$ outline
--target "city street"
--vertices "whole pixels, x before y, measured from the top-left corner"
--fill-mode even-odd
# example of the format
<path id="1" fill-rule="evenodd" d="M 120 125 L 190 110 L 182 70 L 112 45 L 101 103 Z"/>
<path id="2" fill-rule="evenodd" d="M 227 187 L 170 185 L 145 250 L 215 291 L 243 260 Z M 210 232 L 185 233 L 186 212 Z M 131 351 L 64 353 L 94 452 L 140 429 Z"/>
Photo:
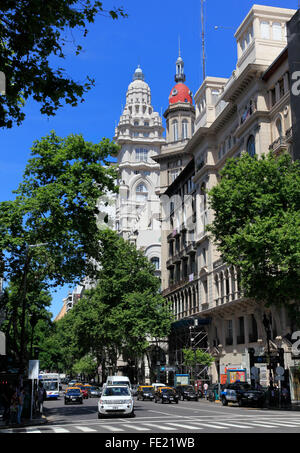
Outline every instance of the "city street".
<path id="1" fill-rule="evenodd" d="M 132 419 L 117 417 L 98 420 L 97 415 L 97 398 L 90 398 L 84 401 L 82 405 L 78 404 L 64 406 L 63 395 L 56 401 L 46 401 L 44 407 L 44 413 L 48 420 L 47 424 L 42 426 L 10 429 L 1 430 L 1 433 L 100 433 L 108 434 L 146 433 L 163 433 L 167 434 L 186 433 L 292 433 L 298 433 L 300 429 L 300 412 L 294 411 L 283 411 L 242 407 L 231 405 L 224 407 L 218 403 L 211 403 L 203 399 L 197 402 L 181 401 L 177 404 L 156 404 L 150 401 L 135 401 L 135 409 L 136 417 Z"/>

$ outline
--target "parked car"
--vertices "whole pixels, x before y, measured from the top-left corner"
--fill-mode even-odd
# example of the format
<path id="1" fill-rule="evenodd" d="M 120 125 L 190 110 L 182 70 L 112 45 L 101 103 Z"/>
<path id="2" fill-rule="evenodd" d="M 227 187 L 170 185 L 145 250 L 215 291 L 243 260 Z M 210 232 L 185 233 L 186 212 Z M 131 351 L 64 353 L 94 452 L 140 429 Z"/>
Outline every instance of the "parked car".
<path id="1" fill-rule="evenodd" d="M 183 400 L 187 399 L 188 401 L 195 400 L 193 401 L 198 401 L 199 396 L 198 395 L 194 389 L 192 385 L 177 385 L 175 389 L 178 394 L 180 399 Z"/>
<path id="2" fill-rule="evenodd" d="M 154 388 L 150 385 L 141 385 L 138 387 L 137 394 L 137 400 L 138 400 L 142 399 L 143 401 L 148 399 L 149 400 L 153 400 L 155 395 Z"/>
<path id="3" fill-rule="evenodd" d="M 78 403 L 82 404 L 83 402 L 83 396 L 81 390 L 77 387 L 70 387 L 66 389 L 64 397 L 64 404 L 66 405 L 72 403 Z"/>
<path id="4" fill-rule="evenodd" d="M 154 399 L 155 403 L 159 402 L 159 400 L 162 404 L 165 403 L 170 403 L 174 402 L 178 405 L 179 398 L 178 394 L 177 394 L 175 389 L 172 387 L 163 386 L 165 387 L 160 387 L 156 390 Z"/>
<path id="5" fill-rule="evenodd" d="M 90 386 L 88 390 L 90 398 L 96 397 L 100 397 L 102 392 L 102 388 L 94 386 Z"/>
<path id="6" fill-rule="evenodd" d="M 118 386 L 106 385 L 98 402 L 98 418 L 102 418 L 106 416 L 113 415 L 126 415 L 130 417 L 135 417 L 134 408 L 134 400 L 128 385 Z"/>
<path id="7" fill-rule="evenodd" d="M 226 406 L 230 402 L 236 403 L 240 406 L 246 405 L 250 406 L 254 406 L 263 407 L 265 400 L 265 392 L 262 390 L 258 390 L 252 387 L 247 383 L 236 383 L 232 384 L 225 385 L 221 393 L 221 400 L 223 405 Z"/>

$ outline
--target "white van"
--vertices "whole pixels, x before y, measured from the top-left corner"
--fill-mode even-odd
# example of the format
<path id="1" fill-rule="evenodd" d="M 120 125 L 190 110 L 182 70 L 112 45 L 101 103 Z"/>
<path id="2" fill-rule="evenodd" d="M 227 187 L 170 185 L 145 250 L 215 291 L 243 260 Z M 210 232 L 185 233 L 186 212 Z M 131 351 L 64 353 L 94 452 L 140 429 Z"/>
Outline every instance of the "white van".
<path id="1" fill-rule="evenodd" d="M 156 391 L 158 387 L 165 387 L 166 385 L 162 383 L 153 383 L 151 384 L 155 391 Z"/>
<path id="2" fill-rule="evenodd" d="M 126 376 L 108 376 L 106 381 L 106 385 L 128 385 L 131 391 L 131 384 L 129 378 Z"/>

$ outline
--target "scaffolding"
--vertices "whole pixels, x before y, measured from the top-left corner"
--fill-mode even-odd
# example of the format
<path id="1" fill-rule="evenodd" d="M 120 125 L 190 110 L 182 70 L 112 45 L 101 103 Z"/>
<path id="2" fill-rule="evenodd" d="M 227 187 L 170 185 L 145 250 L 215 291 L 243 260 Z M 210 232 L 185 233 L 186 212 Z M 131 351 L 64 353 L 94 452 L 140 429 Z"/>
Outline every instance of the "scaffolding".
<path id="1" fill-rule="evenodd" d="M 211 320 L 195 317 L 183 319 L 172 324 L 171 332 L 169 338 L 169 363 L 175 367 L 176 373 L 183 374 L 187 373 L 190 367 L 184 366 L 184 358 L 183 349 L 191 349 L 195 350 L 199 349 L 207 353 L 209 352 L 208 341 L 208 335 L 205 326 L 209 324 Z M 200 365 L 196 365 L 193 370 L 193 376 L 194 380 L 208 381 L 208 366 Z"/>

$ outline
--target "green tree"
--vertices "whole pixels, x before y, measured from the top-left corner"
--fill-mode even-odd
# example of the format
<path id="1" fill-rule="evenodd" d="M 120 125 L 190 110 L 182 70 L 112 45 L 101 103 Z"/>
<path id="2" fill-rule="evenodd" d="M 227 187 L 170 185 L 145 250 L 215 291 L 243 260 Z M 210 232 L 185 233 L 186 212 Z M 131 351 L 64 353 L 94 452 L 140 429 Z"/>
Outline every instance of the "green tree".
<path id="1" fill-rule="evenodd" d="M 87 376 L 93 376 L 96 374 L 97 370 L 97 365 L 93 357 L 89 354 L 87 354 L 76 362 L 74 363 L 73 368 L 73 372 L 78 375 L 78 374 L 82 374 L 86 377 Z"/>
<path id="2" fill-rule="evenodd" d="M 300 167 L 299 162 L 293 162 L 290 156 L 286 153 L 276 157 L 271 153 L 266 156 L 259 158 L 243 154 L 240 158 L 228 160 L 220 174 L 220 181 L 209 193 L 210 204 L 215 214 L 212 224 L 208 227 L 212 235 L 224 261 L 239 268 L 241 283 L 245 295 L 270 304 L 289 304 L 296 301 L 294 308 L 299 305 L 300 283 Z"/>
<path id="3" fill-rule="evenodd" d="M 97 16 L 102 15 L 115 19 L 127 16 L 122 8 L 116 8 L 109 10 L 105 10 L 102 2 L 95 0 L 53 0 L 49 1 L 31 0 L 2 0 L 0 6 L 0 68 L 5 74 L 7 83 L 5 96 L 0 96 L 0 127 L 11 127 L 15 121 L 19 126 L 25 118 L 25 114 L 23 110 L 24 102 L 30 97 L 41 104 L 41 113 L 51 116 L 62 106 L 62 102 L 75 106 L 84 101 L 83 96 L 94 84 L 94 80 L 89 77 L 82 83 L 75 82 L 59 64 L 53 64 L 56 60 L 60 61 L 66 58 L 66 47 L 70 42 L 74 43 L 74 52 L 77 56 L 82 50 L 81 45 L 75 43 L 72 30 L 80 30 L 84 39 L 88 32 L 87 27 L 94 22 Z"/>
<path id="4" fill-rule="evenodd" d="M 133 361 L 135 357 L 144 353 L 149 346 L 151 338 L 162 338 L 169 334 L 172 318 L 170 309 L 159 293 L 160 282 L 155 275 L 154 268 L 142 252 L 110 230 L 102 230 L 100 234 L 101 240 L 101 250 L 98 261 L 100 266 L 99 276 L 96 287 L 86 292 L 65 318 L 72 319 L 72 330 L 78 346 L 82 347 L 84 354 L 91 351 L 104 371 L 107 364 L 115 369 L 120 354 L 124 354 Z"/>
<path id="5" fill-rule="evenodd" d="M 81 135 L 71 135 L 66 138 L 60 138 L 52 131 L 51 134 L 34 143 L 32 150 L 32 156 L 25 169 L 23 180 L 16 192 L 15 200 L 0 203 L 0 251 L 1 274 L 14 285 L 16 293 L 8 322 L 15 327 L 12 343 L 20 345 L 16 352 L 22 362 L 24 356 L 26 300 L 28 291 L 33 282 L 43 283 L 45 289 L 66 283 L 79 282 L 85 275 L 97 276 L 96 261 L 100 252 L 99 231 L 97 226 L 98 198 L 109 191 L 114 192 L 118 189 L 115 185 L 116 171 L 109 163 L 108 156 L 116 154 L 118 147 L 107 139 L 103 139 L 99 144 L 87 143 Z M 16 336 L 20 331 L 20 339 Z"/>

